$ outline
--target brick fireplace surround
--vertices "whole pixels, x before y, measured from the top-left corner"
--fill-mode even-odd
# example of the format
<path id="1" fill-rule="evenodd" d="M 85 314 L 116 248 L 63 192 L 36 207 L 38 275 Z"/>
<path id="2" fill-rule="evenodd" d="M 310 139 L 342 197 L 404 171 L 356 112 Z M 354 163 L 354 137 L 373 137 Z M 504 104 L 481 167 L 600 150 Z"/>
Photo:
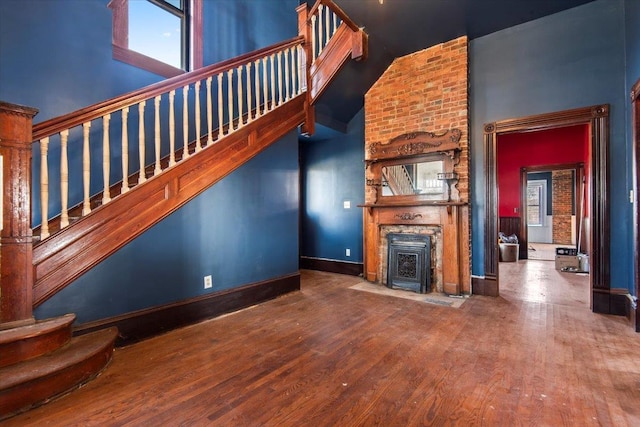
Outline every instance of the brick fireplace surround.
<path id="1" fill-rule="evenodd" d="M 470 243 L 468 113 L 468 68 L 467 37 L 460 38 L 396 59 L 365 96 L 365 160 L 367 164 L 364 214 L 365 278 L 371 282 L 386 283 L 386 235 L 390 232 L 406 232 L 431 234 L 433 275 L 431 279 L 433 290 L 450 294 L 471 293 Z M 437 136 L 449 134 L 460 131 L 453 168 L 458 177 L 451 202 L 415 200 L 410 197 L 380 197 L 379 172 L 371 153 L 401 137 L 410 138 L 416 133 L 430 133 Z M 399 150 L 407 160 L 411 158 L 411 152 Z M 438 153 L 438 148 L 430 148 L 430 153 Z M 429 146 L 427 141 L 419 147 Z"/>

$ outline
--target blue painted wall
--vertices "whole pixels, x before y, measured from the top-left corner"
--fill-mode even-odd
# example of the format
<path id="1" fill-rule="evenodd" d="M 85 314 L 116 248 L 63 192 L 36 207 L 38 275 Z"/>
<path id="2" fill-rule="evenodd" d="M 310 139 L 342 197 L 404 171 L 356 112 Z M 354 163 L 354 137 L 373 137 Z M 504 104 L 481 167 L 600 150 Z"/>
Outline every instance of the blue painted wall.
<path id="1" fill-rule="evenodd" d="M 338 134 L 327 139 L 316 141 L 301 140 L 300 146 L 302 183 L 301 206 L 301 237 L 300 248 L 301 256 L 363 263 L 362 218 L 362 209 L 355 206 L 364 202 L 364 110 L 362 110 L 350 121 L 346 134 Z M 344 209 L 343 204 L 347 199 L 351 204 L 351 209 Z M 346 257 L 345 248 L 351 249 L 351 257 Z"/>
<path id="2" fill-rule="evenodd" d="M 640 1 L 636 0 L 625 0 L 624 6 L 625 10 L 626 50 L 627 87 L 629 92 L 631 88 L 640 78 Z"/>
<path id="3" fill-rule="evenodd" d="M 299 179 L 297 133 L 292 132 L 266 151 L 129 244 L 38 308 L 35 315 L 41 318 L 75 311 L 81 323 L 184 299 L 203 294 L 203 275 L 212 274 L 215 291 L 289 274 L 298 270 Z M 112 17 L 107 0 L 1 0 L 0 5 L 0 100 L 39 108 L 37 123 L 161 80 L 159 76 L 112 59 Z M 204 63 L 208 64 L 291 38 L 297 34 L 296 0 L 263 1 L 245 0 L 206 0 L 204 14 Z M 39 202 L 34 197 L 34 222 L 39 223 Z M 79 157 L 72 149 L 70 160 Z M 34 160 L 38 160 L 39 152 L 34 150 Z M 50 174 L 55 175 L 54 161 Z"/>
<path id="4" fill-rule="evenodd" d="M 293 273 L 298 271 L 298 250 L 299 186 L 297 132 L 293 131 L 277 143 L 130 243 L 36 309 L 36 318 L 45 318 L 74 311 L 81 323 L 190 298 L 207 293 Z M 203 276 L 213 275 L 213 289 L 203 290 Z"/>
<path id="5" fill-rule="evenodd" d="M 626 52 L 626 93 L 629 94 L 634 84 L 640 80 L 640 1 L 636 0 L 625 0 L 624 6 L 625 8 L 625 26 L 626 36 L 625 40 Z M 633 138 L 632 132 L 633 128 L 631 104 L 628 103 L 627 117 L 628 121 L 627 128 L 627 139 L 630 152 L 631 153 Z M 635 179 L 632 168 L 629 171 L 629 179 L 631 183 Z M 636 290 L 632 285 L 631 294 L 636 295 Z"/>
<path id="6" fill-rule="evenodd" d="M 631 184 L 628 173 L 630 166 L 629 145 L 625 142 L 627 101 L 625 86 L 625 29 L 623 0 L 600 0 L 582 6 L 473 40 L 470 44 L 470 79 L 472 186 L 472 223 L 473 275 L 484 275 L 484 217 L 483 124 L 493 121 L 607 103 L 611 105 L 611 135 L 610 156 L 612 160 L 610 198 L 612 228 L 611 226 L 611 288 L 632 288 L 632 250 L 630 234 L 632 213 L 628 198 Z"/>
<path id="7" fill-rule="evenodd" d="M 112 13 L 107 6 L 108 0 L 87 0 L 83 1 L 65 0 L 50 1 L 32 0 L 3 0 L 0 6 L 0 100 L 35 107 L 41 110 L 33 122 L 37 123 L 55 117 L 158 81 L 160 77 L 112 59 Z"/>
<path id="8" fill-rule="evenodd" d="M 298 5 L 298 0 L 204 0 L 204 8 L 203 12 L 205 17 L 203 33 L 204 45 L 203 57 L 205 65 L 214 63 L 282 41 L 297 36 L 297 14 L 295 10 Z"/>

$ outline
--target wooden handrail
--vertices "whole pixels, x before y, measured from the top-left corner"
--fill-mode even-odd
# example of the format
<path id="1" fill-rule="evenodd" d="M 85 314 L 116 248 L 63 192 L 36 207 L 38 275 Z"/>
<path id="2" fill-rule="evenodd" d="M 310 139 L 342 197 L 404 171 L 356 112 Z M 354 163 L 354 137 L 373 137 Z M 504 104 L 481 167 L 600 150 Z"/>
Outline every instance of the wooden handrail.
<path id="1" fill-rule="evenodd" d="M 33 141 L 37 141 L 43 138 L 74 127 L 103 116 L 117 111 L 125 107 L 134 105 L 142 101 L 195 82 L 200 80 L 207 76 L 227 71 L 241 65 L 272 54 L 284 49 L 303 43 L 305 39 L 301 36 L 297 36 L 286 41 L 274 44 L 237 57 L 204 67 L 148 86 L 84 108 L 43 122 L 33 126 Z"/>
<path id="2" fill-rule="evenodd" d="M 339 6 L 335 4 L 333 0 L 317 0 L 316 2 L 310 10 L 308 15 L 309 17 L 313 16 L 316 12 L 321 3 L 323 4 L 331 9 L 348 27 L 354 31 L 359 31 L 360 28 L 353 22 Z"/>

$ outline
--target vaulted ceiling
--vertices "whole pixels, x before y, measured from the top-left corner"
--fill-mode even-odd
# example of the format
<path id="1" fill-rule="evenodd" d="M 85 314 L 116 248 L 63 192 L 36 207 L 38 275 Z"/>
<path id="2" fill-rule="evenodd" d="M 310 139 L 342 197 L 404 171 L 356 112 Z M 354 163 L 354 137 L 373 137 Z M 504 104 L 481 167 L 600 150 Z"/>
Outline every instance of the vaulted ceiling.
<path id="1" fill-rule="evenodd" d="M 316 107 L 318 123 L 337 129 L 345 129 L 346 125 L 364 105 L 364 95 L 395 58 L 465 35 L 471 40 L 513 26 L 587 3 L 594 0 L 382 0 L 334 0 L 356 24 L 364 28 L 369 36 L 369 57 L 363 62 L 349 61 L 336 80 L 322 96 Z M 316 0 L 306 1 L 311 6 Z"/>

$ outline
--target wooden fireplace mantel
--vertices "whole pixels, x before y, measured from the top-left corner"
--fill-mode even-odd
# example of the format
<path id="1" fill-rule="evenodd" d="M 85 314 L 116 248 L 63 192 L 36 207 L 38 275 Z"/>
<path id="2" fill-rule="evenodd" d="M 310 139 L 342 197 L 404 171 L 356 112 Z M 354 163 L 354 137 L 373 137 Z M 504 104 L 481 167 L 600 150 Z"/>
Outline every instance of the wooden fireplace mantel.
<path id="1" fill-rule="evenodd" d="M 459 201 L 450 201 L 425 200 L 416 201 L 408 202 L 404 201 L 398 202 L 372 203 L 366 203 L 358 206 L 358 207 L 373 208 L 398 207 L 426 206 L 464 206 L 468 204 L 467 202 Z"/>
<path id="2" fill-rule="evenodd" d="M 406 201 L 378 203 L 367 203 L 356 206 L 358 207 L 367 208 L 370 214 L 372 209 L 376 208 L 399 207 L 431 206 L 446 207 L 449 214 L 451 214 L 453 206 L 465 206 L 469 204 L 467 202 L 457 201 L 444 201 L 422 200 L 416 201 Z"/>
<path id="3" fill-rule="evenodd" d="M 393 138 L 386 143 L 376 142 L 368 144 L 365 154 L 365 162 L 371 162 L 408 158 L 420 155 L 439 153 L 447 154 L 453 156 L 456 152 L 460 151 L 460 141 L 462 133 L 459 129 L 450 129 L 441 133 L 427 132 L 412 132 L 399 135 Z"/>
<path id="4" fill-rule="evenodd" d="M 470 294 L 470 251 L 467 238 L 469 234 L 468 225 L 469 208 L 467 203 L 461 202 L 433 202 L 428 203 L 424 202 L 420 204 L 364 204 L 364 219 L 365 248 L 364 265 L 365 278 L 372 282 L 382 282 L 382 277 L 378 277 L 380 264 L 379 248 L 381 243 L 381 227 L 390 225 L 433 226 L 440 228 L 442 236 L 442 277 L 443 289 L 446 294 Z"/>
<path id="5" fill-rule="evenodd" d="M 438 133 L 419 131 L 400 134 L 386 142 L 368 142 L 365 148 L 366 182 L 365 203 L 359 206 L 363 208 L 364 226 L 364 273 L 367 281 L 383 283 L 385 261 L 381 259 L 381 245 L 384 245 L 382 227 L 399 225 L 437 227 L 439 231 L 435 247 L 441 263 L 442 268 L 435 273 L 441 281 L 443 292 L 451 294 L 471 293 L 470 272 L 469 206 L 467 201 L 468 195 L 457 190 L 458 175 L 467 173 L 464 169 L 458 170 L 460 159 L 462 130 L 453 128 Z M 451 174 L 447 199 L 436 199 L 427 194 L 415 194 L 403 193 L 390 196 L 382 193 L 384 167 L 407 163 L 428 162 L 432 161 L 442 162 L 444 173 Z"/>

